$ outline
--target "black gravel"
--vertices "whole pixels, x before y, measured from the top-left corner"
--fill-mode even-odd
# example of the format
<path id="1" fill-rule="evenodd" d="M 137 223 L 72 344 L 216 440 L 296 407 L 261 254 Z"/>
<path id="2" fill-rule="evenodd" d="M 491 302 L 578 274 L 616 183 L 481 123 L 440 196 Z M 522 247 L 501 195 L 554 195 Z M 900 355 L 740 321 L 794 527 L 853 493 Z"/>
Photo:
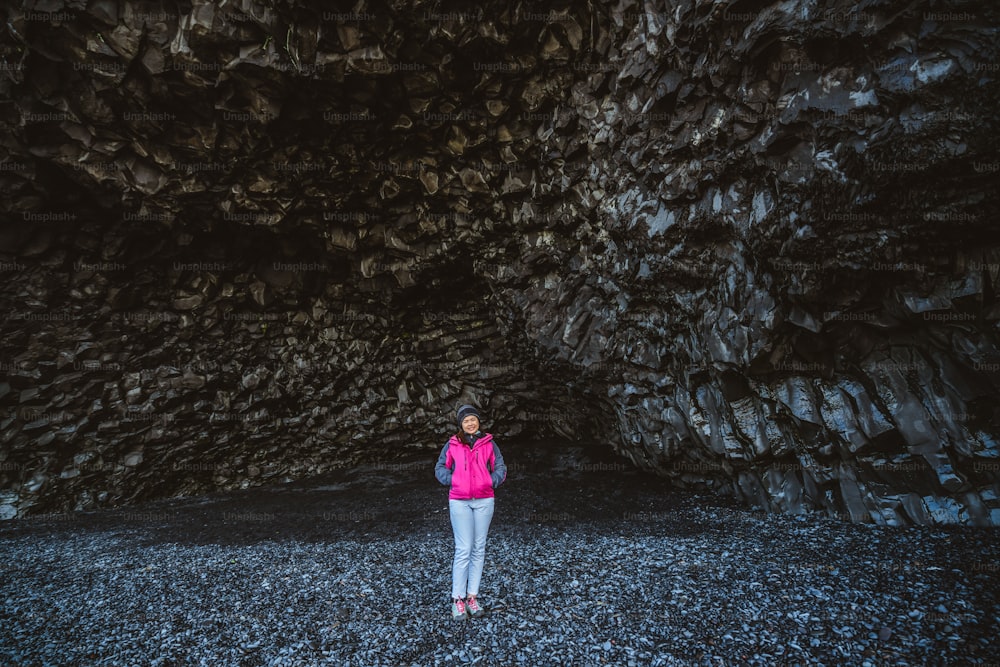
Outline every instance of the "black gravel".
<path id="1" fill-rule="evenodd" d="M 322 479 L 198 498 L 154 502 L 119 510 L 34 518 L 0 524 L 0 665 L 306 666 L 313 665 L 998 665 L 998 533 L 984 529 L 895 528 L 845 524 L 817 516 L 768 516 L 718 499 L 669 492 L 663 481 L 629 470 L 599 449 L 506 444 L 510 480 L 499 492 L 480 599 L 489 612 L 481 619 L 455 623 L 449 618 L 451 535 L 445 490 L 432 477 L 433 456 L 350 470 Z"/>

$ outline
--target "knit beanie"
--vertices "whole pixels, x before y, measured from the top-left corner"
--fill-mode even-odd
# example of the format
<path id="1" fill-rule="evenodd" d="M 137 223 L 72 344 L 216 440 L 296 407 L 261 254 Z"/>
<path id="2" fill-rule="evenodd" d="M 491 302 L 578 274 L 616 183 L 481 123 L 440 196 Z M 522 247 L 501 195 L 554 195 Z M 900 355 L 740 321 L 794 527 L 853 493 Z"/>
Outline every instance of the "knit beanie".
<path id="1" fill-rule="evenodd" d="M 474 406 L 468 404 L 460 406 L 457 412 L 457 420 L 460 426 L 467 416 L 475 416 L 476 418 L 482 420 L 478 411 Z"/>

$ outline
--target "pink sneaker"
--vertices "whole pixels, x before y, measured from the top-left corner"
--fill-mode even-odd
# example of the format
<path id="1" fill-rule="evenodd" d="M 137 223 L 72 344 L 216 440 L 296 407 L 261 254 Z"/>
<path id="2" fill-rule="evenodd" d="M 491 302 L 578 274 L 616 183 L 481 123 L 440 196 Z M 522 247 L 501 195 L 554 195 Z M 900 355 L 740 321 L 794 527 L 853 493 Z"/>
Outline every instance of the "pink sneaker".
<path id="1" fill-rule="evenodd" d="M 453 600 L 452 611 L 452 620 L 463 620 L 467 618 L 466 611 L 466 606 L 464 602 L 461 598 L 456 598 Z"/>
<path id="2" fill-rule="evenodd" d="M 469 596 L 466 601 L 466 605 L 468 610 L 471 617 L 478 617 L 484 614 L 483 609 L 479 606 L 475 596 Z"/>

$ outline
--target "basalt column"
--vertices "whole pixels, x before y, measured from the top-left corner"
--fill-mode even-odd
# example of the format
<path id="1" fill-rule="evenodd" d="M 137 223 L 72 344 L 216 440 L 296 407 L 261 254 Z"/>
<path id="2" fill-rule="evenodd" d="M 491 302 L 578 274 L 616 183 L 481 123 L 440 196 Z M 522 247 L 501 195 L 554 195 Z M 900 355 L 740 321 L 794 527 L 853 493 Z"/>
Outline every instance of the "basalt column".
<path id="1" fill-rule="evenodd" d="M 998 194 L 998 16 L 993 6 L 954 2 L 664 2 L 480 3 L 476 9 L 438 2 L 91 2 L 47 1 L 11 12 L 0 36 L 0 161 L 2 309 L 0 324 L 0 517 L 108 506 L 149 498 L 271 483 L 439 446 L 458 402 L 478 402 L 498 436 L 602 441 L 678 486 L 733 494 L 773 511 L 822 510 L 854 521 L 1000 524 L 1000 376 Z"/>

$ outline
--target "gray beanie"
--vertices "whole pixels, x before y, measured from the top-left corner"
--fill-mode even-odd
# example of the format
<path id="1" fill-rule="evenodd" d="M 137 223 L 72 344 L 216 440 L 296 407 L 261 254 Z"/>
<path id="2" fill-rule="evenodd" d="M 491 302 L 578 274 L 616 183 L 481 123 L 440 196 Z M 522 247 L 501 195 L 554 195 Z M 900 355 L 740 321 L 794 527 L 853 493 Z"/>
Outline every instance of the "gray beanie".
<path id="1" fill-rule="evenodd" d="M 457 413 L 457 420 L 460 425 L 467 416 L 475 416 L 476 418 L 481 420 L 480 414 L 474 406 L 466 404 L 459 407 Z"/>

